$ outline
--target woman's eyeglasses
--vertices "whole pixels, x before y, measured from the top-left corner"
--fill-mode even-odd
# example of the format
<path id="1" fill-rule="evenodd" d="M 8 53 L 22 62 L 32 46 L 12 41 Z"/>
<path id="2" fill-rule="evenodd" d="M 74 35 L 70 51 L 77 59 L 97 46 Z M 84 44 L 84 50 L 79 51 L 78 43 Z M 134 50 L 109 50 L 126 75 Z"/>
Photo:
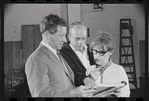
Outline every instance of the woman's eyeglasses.
<path id="1" fill-rule="evenodd" d="M 98 52 L 101 56 L 104 56 L 105 54 L 106 53 L 110 50 L 104 51 L 99 51 L 92 49 L 90 50 L 94 53 L 93 54 L 97 55 Z"/>

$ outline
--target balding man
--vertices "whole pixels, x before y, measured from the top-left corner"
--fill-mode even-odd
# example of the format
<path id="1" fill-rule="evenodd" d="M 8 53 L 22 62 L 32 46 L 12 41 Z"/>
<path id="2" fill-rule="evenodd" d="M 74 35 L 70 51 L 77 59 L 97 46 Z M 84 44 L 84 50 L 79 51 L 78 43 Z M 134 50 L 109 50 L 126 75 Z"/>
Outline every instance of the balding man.
<path id="1" fill-rule="evenodd" d="M 89 78 L 85 75 L 86 70 L 89 66 L 94 64 L 93 54 L 90 52 L 88 46 L 86 44 L 87 32 L 87 28 L 83 23 L 79 22 L 75 22 L 73 23 L 72 23 L 69 29 L 68 40 L 69 38 L 70 43 L 66 43 L 62 48 L 60 52 L 63 57 L 67 62 L 73 71 L 74 73 L 74 78 L 75 86 L 77 86 L 84 85 L 84 81 L 86 81 L 91 82 Z M 92 85 L 91 83 L 91 86 L 94 86 L 94 84 Z"/>

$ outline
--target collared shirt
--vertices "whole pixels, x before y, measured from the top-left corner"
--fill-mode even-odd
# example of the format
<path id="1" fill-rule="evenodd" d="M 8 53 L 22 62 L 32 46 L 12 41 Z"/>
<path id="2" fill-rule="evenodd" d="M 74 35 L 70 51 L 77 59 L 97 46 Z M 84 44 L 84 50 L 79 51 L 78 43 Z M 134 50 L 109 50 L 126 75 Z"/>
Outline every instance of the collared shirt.
<path id="1" fill-rule="evenodd" d="M 42 41 L 40 42 L 49 49 L 56 57 L 60 60 L 60 59 L 57 54 L 57 51 L 54 49 L 49 45 Z"/>
<path id="2" fill-rule="evenodd" d="M 90 65 L 90 64 L 87 52 L 87 46 L 85 44 L 85 49 L 83 53 L 82 53 L 79 51 L 75 50 L 75 48 L 70 44 L 69 44 L 72 49 L 76 54 L 82 63 L 85 68 L 87 69 Z"/>
<path id="3" fill-rule="evenodd" d="M 61 60 L 57 54 L 57 51 L 54 49 L 49 45 L 42 41 L 40 42 L 47 47 L 57 58 L 61 61 Z M 68 72 L 67 66 L 66 68 L 64 61 L 63 63 L 63 59 L 62 62 L 67 71 Z"/>
<path id="4" fill-rule="evenodd" d="M 119 97 L 129 97 L 130 95 L 130 91 L 128 78 L 124 68 L 121 66 L 112 62 L 110 64 L 102 74 L 103 75 L 98 76 L 100 77 L 94 82 L 98 85 L 102 84 L 100 83 L 104 84 L 117 83 L 122 81 L 126 81 L 127 85 L 119 90 L 121 91 Z"/>

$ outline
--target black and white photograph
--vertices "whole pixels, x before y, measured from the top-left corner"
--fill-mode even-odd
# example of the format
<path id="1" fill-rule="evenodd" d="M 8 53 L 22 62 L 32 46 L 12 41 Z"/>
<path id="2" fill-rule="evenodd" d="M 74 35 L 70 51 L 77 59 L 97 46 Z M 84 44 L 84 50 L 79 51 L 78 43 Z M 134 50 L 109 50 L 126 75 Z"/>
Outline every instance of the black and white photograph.
<path id="1" fill-rule="evenodd" d="M 5 76 L 4 80 L 5 90 L 5 96 L 9 98 L 14 97 L 86 97 L 92 98 L 103 97 L 114 97 L 118 98 L 143 97 L 145 96 L 145 71 L 147 73 L 145 65 L 145 18 L 145 4 L 120 4 L 92 3 L 88 4 L 82 3 L 71 4 L 67 3 L 59 4 L 22 4 L 17 4 L 5 4 L 4 7 L 4 72 Z"/>

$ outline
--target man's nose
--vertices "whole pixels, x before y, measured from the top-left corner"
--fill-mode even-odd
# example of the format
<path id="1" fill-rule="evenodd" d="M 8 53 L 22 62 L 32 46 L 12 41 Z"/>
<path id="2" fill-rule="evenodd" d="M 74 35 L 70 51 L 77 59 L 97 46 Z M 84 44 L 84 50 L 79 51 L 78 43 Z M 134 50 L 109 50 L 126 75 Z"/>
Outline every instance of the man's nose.
<path id="1" fill-rule="evenodd" d="M 78 42 L 80 46 L 82 44 L 82 40 L 80 40 Z"/>

